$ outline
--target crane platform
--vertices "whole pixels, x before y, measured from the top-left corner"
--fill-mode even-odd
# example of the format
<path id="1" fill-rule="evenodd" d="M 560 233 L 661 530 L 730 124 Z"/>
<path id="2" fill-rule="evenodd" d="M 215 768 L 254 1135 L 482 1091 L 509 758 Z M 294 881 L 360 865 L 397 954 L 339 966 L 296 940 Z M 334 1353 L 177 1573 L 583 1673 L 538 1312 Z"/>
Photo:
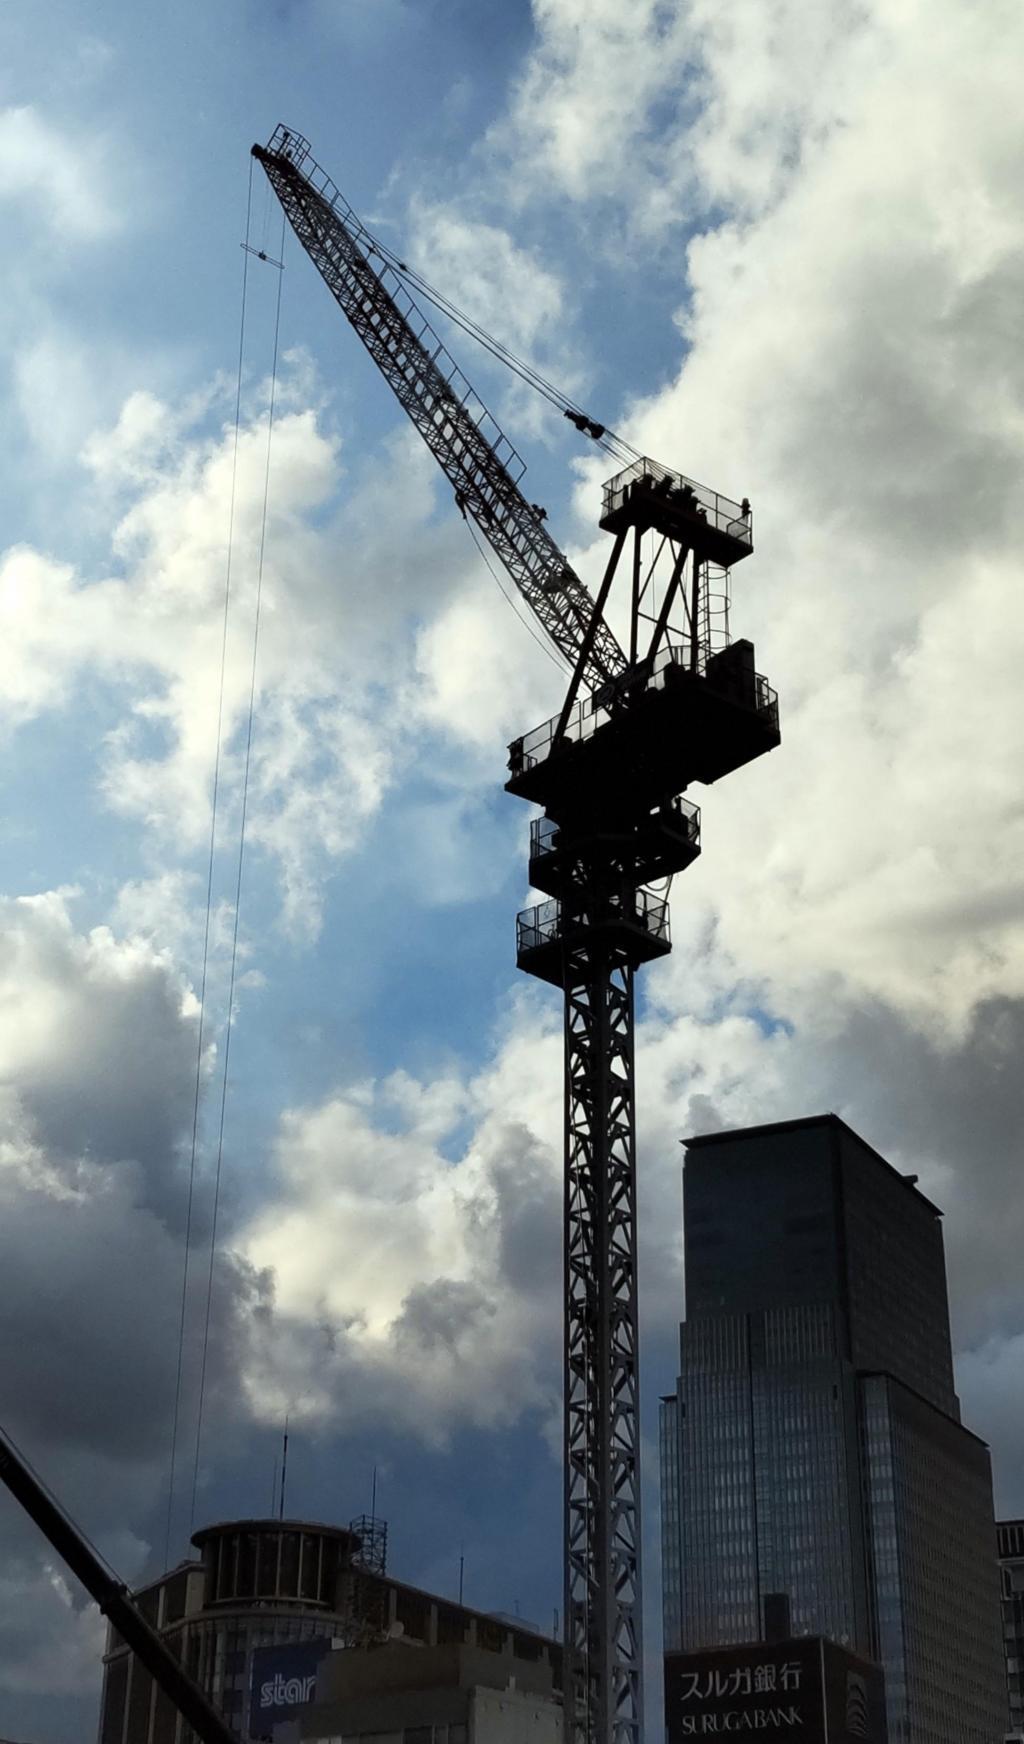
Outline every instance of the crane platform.
<path id="1" fill-rule="evenodd" d="M 517 967 L 560 988 L 565 985 L 566 966 L 570 953 L 584 945 L 597 954 L 621 953 L 633 970 L 644 963 L 669 954 L 671 947 L 668 902 L 643 889 L 630 893 L 617 907 L 610 905 L 595 914 L 572 914 L 560 900 L 551 900 L 521 912 L 517 917 Z"/>
<path id="2" fill-rule="evenodd" d="M 777 694 L 754 668 L 753 644 L 740 640 L 707 658 L 702 672 L 688 665 L 689 651 L 674 645 L 662 651 L 649 675 L 615 698 L 585 697 L 575 705 L 559 740 L 557 716 L 510 745 L 507 792 L 539 804 L 557 821 L 615 817 L 616 811 L 635 818 L 651 810 L 666 793 L 681 793 L 694 781 L 710 784 L 780 744 Z"/>
<path id="3" fill-rule="evenodd" d="M 557 898 L 576 886 L 581 855 L 591 862 L 595 855 L 628 869 L 636 886 L 656 882 L 686 869 L 700 854 L 700 814 L 697 807 L 678 797 L 650 812 L 633 827 L 616 832 L 608 829 L 581 834 L 558 825 L 552 817 L 535 818 L 530 825 L 529 872 L 531 886 Z"/>
<path id="4" fill-rule="evenodd" d="M 701 556 L 728 569 L 753 551 L 752 513 L 749 501 L 738 503 L 650 459 L 643 457 L 605 483 L 600 528 L 615 534 L 634 527 L 651 528 L 676 543 L 699 548 Z"/>

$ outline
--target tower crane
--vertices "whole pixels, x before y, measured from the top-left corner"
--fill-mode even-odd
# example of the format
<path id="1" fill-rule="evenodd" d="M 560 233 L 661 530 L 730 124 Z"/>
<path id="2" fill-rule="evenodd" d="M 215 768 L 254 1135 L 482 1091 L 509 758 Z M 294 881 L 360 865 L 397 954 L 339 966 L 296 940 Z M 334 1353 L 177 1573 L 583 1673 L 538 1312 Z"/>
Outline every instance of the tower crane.
<path id="1" fill-rule="evenodd" d="M 614 542 L 595 598 L 577 575 L 520 489 L 524 464 L 424 316 L 408 289 L 409 271 L 370 235 L 297 133 L 279 125 L 266 146 L 252 147 L 301 245 L 448 478 L 462 513 L 472 518 L 571 671 L 559 712 L 510 746 L 507 791 L 542 808 L 530 828 L 530 884 L 549 899 L 517 916 L 517 966 L 563 990 L 565 1055 L 564 1338 L 564 1732 L 566 1744 L 641 1744 L 642 1656 L 634 1074 L 634 974 L 671 949 L 667 896 L 650 888 L 691 864 L 700 851 L 698 809 L 682 796 L 690 783 L 711 783 L 779 744 L 777 695 L 755 670 L 752 644 L 728 639 L 729 571 L 753 549 L 751 509 L 639 456 L 606 484 L 600 524 Z M 602 438 L 604 427 L 569 411 L 584 434 Z"/>

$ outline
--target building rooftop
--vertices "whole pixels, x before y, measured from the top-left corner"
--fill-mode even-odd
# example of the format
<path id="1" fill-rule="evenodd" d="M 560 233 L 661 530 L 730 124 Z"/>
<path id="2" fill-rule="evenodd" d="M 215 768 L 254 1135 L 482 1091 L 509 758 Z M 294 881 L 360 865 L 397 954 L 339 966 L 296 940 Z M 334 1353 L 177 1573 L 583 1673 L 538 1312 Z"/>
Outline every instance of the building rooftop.
<path id="1" fill-rule="evenodd" d="M 270 1530 L 306 1531 L 357 1541 L 359 1535 L 348 1525 L 300 1519 L 271 1517 L 242 1518 L 214 1522 L 200 1528 L 193 1533 L 191 1541 L 197 1548 L 202 1548 L 207 1539 L 213 1536 L 241 1530 L 265 1531 Z"/>
<path id="2" fill-rule="evenodd" d="M 680 1141 L 686 1150 L 703 1149 L 720 1143 L 758 1137 L 766 1135 L 824 1127 L 846 1134 L 868 1153 L 937 1217 L 943 1217 L 943 1211 L 916 1186 L 918 1175 L 906 1174 L 897 1169 L 845 1121 L 833 1112 L 822 1114 L 740 1128 L 728 1129 L 684 1138 Z"/>
<path id="3" fill-rule="evenodd" d="M 417 1606 L 437 1606 L 440 1611 L 476 1622 L 482 1638 L 504 1633 L 526 1657 L 533 1658 L 533 1643 L 560 1656 L 561 1644 L 534 1621 L 511 1613 L 484 1610 L 444 1594 L 435 1593 L 375 1569 L 359 1565 L 359 1575 L 365 1586 L 387 1590 Z M 279 1592 L 233 1591 L 220 1597 L 210 1584 L 210 1570 L 203 1560 L 187 1559 L 134 1589 L 134 1597 L 144 1601 L 183 1575 L 195 1575 L 204 1582 L 202 1603 L 188 1612 L 189 1617 L 205 1616 L 218 1609 L 222 1598 L 237 1608 L 258 1608 L 276 1596 L 285 1605 L 297 1600 L 311 1610 L 329 1610 L 322 1599 L 295 1591 Z M 358 1544 L 359 1535 L 347 1527 L 287 1518 L 246 1518 L 208 1523 L 194 1532 L 192 1542 L 199 1549 L 223 1536 L 243 1532 L 284 1534 L 303 1532 Z M 125 1645 L 111 1626 L 109 1651 L 123 1651 Z M 185 1607 L 175 1613 L 175 1622 L 185 1621 Z"/>

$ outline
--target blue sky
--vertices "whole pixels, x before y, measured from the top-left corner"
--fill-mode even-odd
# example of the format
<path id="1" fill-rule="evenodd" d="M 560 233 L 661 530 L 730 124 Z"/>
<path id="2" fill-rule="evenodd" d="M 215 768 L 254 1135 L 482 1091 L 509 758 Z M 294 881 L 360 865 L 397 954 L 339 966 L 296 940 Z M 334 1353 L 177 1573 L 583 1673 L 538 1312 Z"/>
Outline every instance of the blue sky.
<path id="1" fill-rule="evenodd" d="M 733 632 L 750 635 L 782 696 L 784 745 L 772 758 L 699 795 L 704 853 L 673 894 L 675 952 L 645 977 L 639 1066 L 644 1425 L 673 1376 L 682 1305 L 679 1139 L 684 1133 L 835 1108 L 944 1207 L 964 1419 L 992 1440 L 1000 1506 L 1024 1508 L 1024 1438 L 1014 1404 L 1023 1342 L 1017 1057 L 1023 1027 L 1018 677 L 1023 219 L 1012 77 L 1021 23 L 997 0 L 998 29 L 942 2 L 804 12 L 793 0 L 6 7 L 0 84 L 0 211 L 6 228 L 0 381 L 10 445 L 0 485 L 0 1190 L 4 1197 L 4 1419 L 129 1580 L 158 1567 L 162 1549 L 198 1023 L 249 149 L 284 119 L 308 139 L 358 213 L 459 302 L 643 450 L 755 505 L 757 551 L 736 572 Z M 554 993 L 515 977 L 513 914 L 526 897 L 526 809 L 502 794 L 505 744 L 560 701 L 557 676 L 485 571 L 428 458 L 309 265 L 287 240 L 253 760 L 198 1521 L 264 1508 L 285 1410 L 295 1510 L 343 1520 L 366 1507 L 372 1466 L 403 1577 L 453 1592 L 464 1546 L 467 1598 L 546 1621 L 558 1603 L 559 1014 Z M 250 271 L 175 1549 L 187 1540 L 200 1327 L 214 1174 L 276 275 Z M 91 1726 L 98 1689 L 96 1618 L 11 1509 L 1 1510 L 0 1731 L 68 1744 Z M 450 342 L 529 462 L 528 492 L 588 579 L 601 572 L 595 509 L 604 469 L 565 424 L 456 338 Z M 647 1457 L 649 1652 L 657 1655 L 657 1482 Z M 252 235 L 274 253 L 280 221 L 258 175 Z"/>

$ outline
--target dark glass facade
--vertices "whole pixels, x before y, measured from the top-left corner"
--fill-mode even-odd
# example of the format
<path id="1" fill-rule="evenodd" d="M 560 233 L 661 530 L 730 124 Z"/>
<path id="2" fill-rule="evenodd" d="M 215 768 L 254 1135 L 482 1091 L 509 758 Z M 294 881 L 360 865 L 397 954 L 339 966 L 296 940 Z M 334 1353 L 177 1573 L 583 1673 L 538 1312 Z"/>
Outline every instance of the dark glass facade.
<path id="1" fill-rule="evenodd" d="M 990 1744 L 1001 1737 L 1006 1715 L 999 1642 L 991 1483 L 987 1449 L 961 1425 L 954 1385 L 940 1214 L 927 1198 L 834 1116 L 688 1141 L 684 1182 L 687 1320 L 682 1327 L 677 1392 L 663 1402 L 661 1423 L 666 1650 L 693 1651 L 759 1639 L 767 1593 L 788 1593 L 795 1635 L 822 1634 L 885 1667 L 890 1744 Z"/>
<path id="2" fill-rule="evenodd" d="M 688 1648 L 735 1645 L 759 1639 L 764 1594 L 788 1593 L 796 1632 L 821 1633 L 854 1650 L 867 1654 L 871 1644 L 861 1512 L 849 1502 L 858 1495 L 857 1407 L 854 1374 L 839 1352 L 834 1310 L 827 1306 L 703 1318 L 683 1325 L 680 1389 L 665 1413 L 665 1441 L 675 1426 L 677 1493 L 666 1508 L 668 1556 L 679 1565 L 674 1615 L 666 1618 L 666 1645 Z"/>
<path id="3" fill-rule="evenodd" d="M 951 1416 L 960 1416 L 954 1386 L 941 1215 L 932 1203 L 837 1118 L 826 1118 L 689 1141 L 684 1179 L 687 1317 L 831 1304 L 835 1311 L 843 1350 L 856 1369 L 891 1373 Z"/>
<path id="4" fill-rule="evenodd" d="M 865 1480 L 879 1650 L 890 1688 L 890 1744 L 916 1744 L 923 1739 L 979 1741 L 1002 1737 L 1006 1721 L 1002 1658 L 995 1618 L 996 1598 L 990 1465 L 986 1445 L 888 1375 L 861 1378 Z"/>

